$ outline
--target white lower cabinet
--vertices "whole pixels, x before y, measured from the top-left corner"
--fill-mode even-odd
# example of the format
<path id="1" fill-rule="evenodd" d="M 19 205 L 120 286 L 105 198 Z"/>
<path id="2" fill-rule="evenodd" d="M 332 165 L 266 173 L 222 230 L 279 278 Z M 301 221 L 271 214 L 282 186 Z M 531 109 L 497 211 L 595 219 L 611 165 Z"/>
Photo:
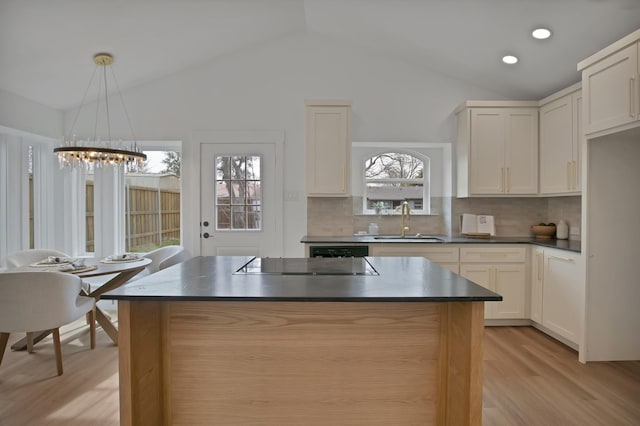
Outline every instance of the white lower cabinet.
<path id="1" fill-rule="evenodd" d="M 473 247 L 461 247 L 460 252 L 460 275 L 474 282 L 499 294 L 504 298 L 502 302 L 485 302 L 485 319 L 525 319 L 527 315 L 526 308 L 527 270 L 527 247 L 485 247 L 475 246 Z"/>
<path id="2" fill-rule="evenodd" d="M 583 321 L 584 291 L 584 278 L 581 265 L 582 259 L 581 254 L 557 249 L 543 248 L 545 249 L 535 249 L 533 256 L 532 280 L 531 319 L 549 330 L 575 344 L 579 344 Z"/>
<path id="3" fill-rule="evenodd" d="M 420 243 L 412 244 L 373 244 L 369 246 L 369 256 L 422 256 L 455 273 L 459 273 L 459 251 L 458 247 L 447 246 L 438 244 L 437 246 L 429 246 Z"/>

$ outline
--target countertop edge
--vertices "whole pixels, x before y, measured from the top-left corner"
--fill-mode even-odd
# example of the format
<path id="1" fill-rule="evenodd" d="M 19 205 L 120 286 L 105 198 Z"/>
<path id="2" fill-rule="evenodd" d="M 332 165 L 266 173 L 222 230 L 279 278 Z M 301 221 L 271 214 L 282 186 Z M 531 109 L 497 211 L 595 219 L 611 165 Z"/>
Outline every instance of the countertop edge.
<path id="1" fill-rule="evenodd" d="M 300 242 L 306 244 L 415 244 L 422 244 L 432 246 L 455 244 L 528 244 L 539 246 L 574 252 L 581 253 L 581 241 L 576 240 L 538 239 L 531 237 L 502 237 L 484 238 L 454 237 L 435 235 L 435 237 L 442 239 L 442 242 L 428 242 L 417 239 L 388 238 L 382 239 L 378 239 L 374 236 L 367 235 L 365 236 L 305 236 L 301 238 Z"/>

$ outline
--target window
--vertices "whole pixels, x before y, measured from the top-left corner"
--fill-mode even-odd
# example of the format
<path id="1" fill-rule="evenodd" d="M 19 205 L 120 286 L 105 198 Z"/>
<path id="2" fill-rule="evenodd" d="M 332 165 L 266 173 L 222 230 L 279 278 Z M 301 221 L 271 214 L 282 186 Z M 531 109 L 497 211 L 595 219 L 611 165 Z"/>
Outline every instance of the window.
<path id="1" fill-rule="evenodd" d="M 364 210 L 379 213 L 383 210 L 393 210 L 400 206 L 404 200 L 408 201 L 412 210 L 423 210 L 425 205 L 424 199 L 428 199 L 428 181 L 425 172 L 425 160 L 409 154 L 400 152 L 384 152 L 367 158 L 364 165 L 365 175 L 365 183 Z"/>
<path id="2" fill-rule="evenodd" d="M 147 159 L 141 171 L 125 173 L 125 246 L 127 251 L 136 252 L 147 252 L 163 246 L 180 244 L 180 163 L 181 157 L 179 151 L 145 150 Z"/>
<path id="3" fill-rule="evenodd" d="M 437 215 L 442 213 L 446 198 L 451 197 L 451 143 L 403 142 L 352 142 L 352 192 L 354 199 L 354 215 L 378 215 L 399 214 L 398 208 L 404 200 L 408 201 L 413 215 Z"/>
<path id="4" fill-rule="evenodd" d="M 216 230 L 262 230 L 262 220 L 261 207 L 262 203 L 261 182 L 261 157 L 257 155 L 227 155 L 223 156 L 216 156 L 215 196 Z"/>

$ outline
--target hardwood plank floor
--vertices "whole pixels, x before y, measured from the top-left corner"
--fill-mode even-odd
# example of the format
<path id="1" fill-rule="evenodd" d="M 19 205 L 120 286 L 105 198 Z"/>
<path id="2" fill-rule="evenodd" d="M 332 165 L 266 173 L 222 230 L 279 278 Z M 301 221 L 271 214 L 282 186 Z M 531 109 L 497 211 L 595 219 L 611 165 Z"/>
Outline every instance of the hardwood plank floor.
<path id="1" fill-rule="evenodd" d="M 531 327 L 490 327 L 485 329 L 484 396 L 483 425 L 640 425 L 640 361 L 591 363 L 584 365 L 577 362 L 577 353 Z M 111 342 L 102 329 L 98 329 L 96 350 L 90 351 L 88 328 L 81 320 L 61 329 L 64 370 L 63 376 L 56 375 L 53 347 L 50 337 L 36 345 L 34 354 L 7 350 L 0 369 L 0 426 L 35 425 L 97 425 L 106 426 L 119 424 L 117 349 Z M 9 341 L 9 346 L 23 336 L 13 333 Z"/>

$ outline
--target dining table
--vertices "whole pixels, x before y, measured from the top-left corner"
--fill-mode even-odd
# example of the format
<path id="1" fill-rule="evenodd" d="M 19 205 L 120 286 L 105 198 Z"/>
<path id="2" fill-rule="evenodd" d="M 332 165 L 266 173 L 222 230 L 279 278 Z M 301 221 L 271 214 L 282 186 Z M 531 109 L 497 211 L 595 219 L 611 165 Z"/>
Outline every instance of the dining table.
<path id="1" fill-rule="evenodd" d="M 81 278 L 87 278 L 113 275 L 103 284 L 94 288 L 83 286 L 82 295 L 92 297 L 96 300 L 95 315 L 96 320 L 116 346 L 118 342 L 118 331 L 111 319 L 97 304 L 102 294 L 118 288 L 145 269 L 153 260 L 142 257 L 120 261 L 108 257 L 104 259 L 84 258 L 85 267 L 76 271 L 61 271 L 57 265 L 44 267 L 32 265 L 27 265 L 11 269 L 6 272 L 35 271 L 62 272 L 71 273 Z M 12 350 L 18 351 L 27 349 L 27 338 L 22 338 L 11 346 Z M 51 333 L 51 329 L 33 334 L 33 344 L 37 343 Z"/>

